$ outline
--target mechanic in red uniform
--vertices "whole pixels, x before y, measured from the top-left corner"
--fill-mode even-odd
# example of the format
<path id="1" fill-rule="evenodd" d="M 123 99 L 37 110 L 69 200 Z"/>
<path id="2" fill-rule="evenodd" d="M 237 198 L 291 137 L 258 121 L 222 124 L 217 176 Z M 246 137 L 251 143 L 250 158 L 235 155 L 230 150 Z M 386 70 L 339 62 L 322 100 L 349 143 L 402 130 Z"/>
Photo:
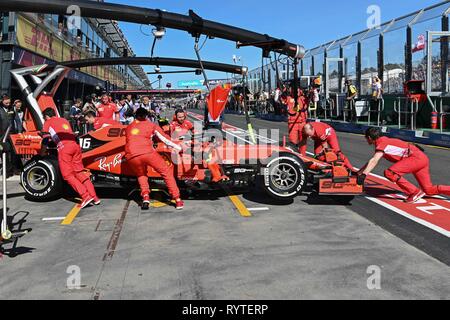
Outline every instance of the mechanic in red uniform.
<path id="1" fill-rule="evenodd" d="M 187 118 L 186 111 L 179 109 L 175 111 L 174 119 L 170 126 L 170 131 L 172 139 L 177 140 L 181 137 L 186 135 L 189 133 L 194 134 L 194 126 Z M 217 183 L 223 181 L 228 181 L 229 177 L 223 174 L 222 170 L 218 162 L 218 158 L 216 154 L 216 150 L 213 146 L 209 146 L 203 150 L 206 151 L 205 161 L 208 168 L 211 172 L 212 178 L 212 182 Z"/>
<path id="2" fill-rule="evenodd" d="M 187 121 L 187 116 L 185 111 L 181 109 L 177 109 L 175 112 L 173 121 L 170 125 L 170 131 L 172 139 L 178 139 L 178 138 L 188 134 L 189 133 L 194 134 L 194 125 L 188 119 Z"/>
<path id="3" fill-rule="evenodd" d="M 406 142 L 399 139 L 395 139 L 382 136 L 382 131 L 378 128 L 369 128 L 366 132 L 366 139 L 369 144 L 375 146 L 375 153 L 371 160 L 360 170 L 358 180 L 361 185 L 365 179 L 376 167 L 382 158 L 394 163 L 391 167 L 384 172 L 385 177 L 389 180 L 395 183 L 404 191 L 407 196 L 406 203 L 415 203 L 427 195 L 434 196 L 439 194 L 450 195 L 450 186 L 440 185 L 433 185 L 431 179 L 429 169 L 429 159 L 423 151 L 423 149 L 415 144 Z M 421 189 L 418 188 L 403 177 L 407 174 L 413 174 L 420 185 Z"/>
<path id="4" fill-rule="evenodd" d="M 85 169 L 82 162 L 82 155 L 80 147 L 77 143 L 73 132 L 68 121 L 63 118 L 57 117 L 53 108 L 47 108 L 43 113 L 45 122 L 43 127 L 44 139 L 45 142 L 50 138 L 57 144 L 58 154 L 58 161 L 60 170 L 63 178 L 81 197 L 82 201 L 79 207 L 84 208 L 93 202 L 98 206 L 101 202 L 97 195 L 94 187 L 90 179 L 90 175 Z M 44 141 L 41 153 L 43 155 L 46 151 L 46 144 Z"/>
<path id="5" fill-rule="evenodd" d="M 334 151 L 339 159 L 343 161 L 345 166 L 354 172 L 354 168 L 346 156 L 342 153 L 336 132 L 332 127 L 325 123 L 319 122 L 312 122 L 305 125 L 303 130 L 306 136 L 310 137 L 315 143 L 314 152 L 318 159 L 322 161 L 325 149 L 330 149 Z"/>
<path id="6" fill-rule="evenodd" d="M 165 144 L 179 151 L 183 150 L 180 146 L 171 141 L 169 137 L 164 133 L 160 127 L 147 119 L 149 112 L 143 108 L 138 108 L 135 114 L 136 120 L 129 125 L 126 130 L 126 144 L 125 149 L 126 153 L 125 158 L 129 165 L 136 173 L 141 190 L 141 195 L 143 198 L 142 210 L 148 210 L 150 201 L 150 191 L 147 172 L 149 166 L 155 169 L 163 178 L 168 188 L 170 194 L 175 201 L 176 210 L 183 210 L 184 204 L 180 197 L 180 193 L 173 172 L 173 167 L 167 164 L 165 160 L 161 157 L 153 147 L 153 137 L 156 136 Z"/>
<path id="7" fill-rule="evenodd" d="M 98 115 L 99 118 L 103 118 L 109 120 L 114 120 L 116 119 L 116 115 L 119 111 L 116 104 L 111 102 L 110 98 L 107 94 L 103 94 L 101 98 L 101 102 L 96 107 Z"/>
<path id="8" fill-rule="evenodd" d="M 93 111 L 89 111 L 84 116 L 86 123 L 91 124 L 95 130 L 98 130 L 105 127 L 115 125 L 121 124 L 114 120 L 106 118 L 96 117 L 96 115 Z"/>
<path id="9" fill-rule="evenodd" d="M 289 141 L 299 147 L 299 153 L 306 156 L 307 142 L 307 136 L 303 134 L 303 129 L 307 121 L 307 110 L 303 95 L 299 89 L 298 102 L 296 107 L 295 104 L 295 98 L 291 97 L 292 96 L 283 95 L 282 100 L 287 106 L 288 119 Z"/>

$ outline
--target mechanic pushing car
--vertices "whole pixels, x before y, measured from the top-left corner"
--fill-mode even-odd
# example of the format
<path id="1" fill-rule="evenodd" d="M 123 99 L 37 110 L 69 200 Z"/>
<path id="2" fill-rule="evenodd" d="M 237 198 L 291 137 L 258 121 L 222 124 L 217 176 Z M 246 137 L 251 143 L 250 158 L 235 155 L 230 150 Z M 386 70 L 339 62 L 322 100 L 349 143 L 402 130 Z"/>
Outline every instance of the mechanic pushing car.
<path id="1" fill-rule="evenodd" d="M 104 93 L 101 97 L 101 101 L 96 107 L 98 115 L 99 118 L 103 118 L 108 120 L 112 120 L 119 119 L 119 114 L 118 116 L 119 111 L 116 104 L 112 103 L 109 95 Z"/>
<path id="2" fill-rule="evenodd" d="M 94 130 L 98 130 L 105 127 L 110 126 L 116 125 L 120 124 L 115 120 L 101 117 L 96 117 L 96 115 L 93 111 L 89 111 L 85 114 L 84 118 L 86 122 L 87 123 L 93 126 Z"/>
<path id="3" fill-rule="evenodd" d="M 141 191 L 141 195 L 143 199 L 142 210 L 148 210 L 150 202 L 150 189 L 148 180 L 147 171 L 149 166 L 156 170 L 163 178 L 173 199 L 177 210 L 183 209 L 184 204 L 180 197 L 180 193 L 173 172 L 173 167 L 166 162 L 153 147 L 153 137 L 155 136 L 168 146 L 180 152 L 182 148 L 171 140 L 162 130 L 159 126 L 148 120 L 149 112 L 143 108 L 138 108 L 135 114 L 136 120 L 129 125 L 126 130 L 126 137 L 125 156 L 126 160 L 137 176 Z"/>
<path id="4" fill-rule="evenodd" d="M 344 164 L 350 171 L 355 171 L 353 166 L 348 159 L 342 152 L 340 146 L 337 135 L 334 129 L 329 125 L 325 123 L 319 122 L 312 122 L 305 125 L 303 130 L 306 136 L 311 138 L 315 142 L 314 149 L 314 154 L 319 160 L 324 161 L 324 154 L 326 149 L 331 149 Z"/>
<path id="5" fill-rule="evenodd" d="M 57 145 L 59 166 L 63 179 L 81 196 L 82 201 L 79 207 L 84 208 L 92 203 L 99 205 L 101 202 L 97 195 L 94 187 L 90 179 L 90 174 L 84 168 L 82 160 L 82 155 L 80 147 L 76 141 L 76 138 L 67 120 L 56 116 L 55 110 L 51 108 L 47 108 L 43 113 L 45 122 L 43 129 L 43 139 L 41 155 L 46 153 L 48 143 L 50 139 Z"/>
<path id="6" fill-rule="evenodd" d="M 307 104 L 304 97 L 302 92 L 299 89 L 297 107 L 295 103 L 295 98 L 287 94 L 283 94 L 282 101 L 287 105 L 289 138 L 289 141 L 293 144 L 299 147 L 299 153 L 305 155 L 307 147 L 307 136 L 303 133 L 303 129 L 306 124 L 307 120 Z"/>
<path id="7" fill-rule="evenodd" d="M 191 134 L 191 135 L 195 134 L 194 125 L 187 119 L 187 115 L 185 111 L 181 109 L 177 109 L 174 115 L 174 119 L 170 125 L 170 132 L 172 139 L 177 140 L 186 135 Z M 210 144 L 204 151 L 205 155 L 205 162 L 212 175 L 212 182 L 216 183 L 224 181 L 230 181 L 229 177 L 223 174 L 221 167 L 218 162 L 217 152 L 213 145 Z"/>
<path id="8" fill-rule="evenodd" d="M 395 183 L 404 191 L 407 196 L 406 203 L 416 203 L 424 197 L 442 194 L 450 196 L 450 186 L 440 185 L 433 185 L 431 180 L 429 166 L 429 159 L 420 146 L 397 139 L 389 138 L 383 136 L 380 128 L 368 128 L 365 135 L 368 145 L 375 145 L 375 154 L 368 162 L 358 173 L 358 182 L 363 185 L 365 179 L 376 167 L 382 158 L 394 163 L 391 167 L 384 172 L 385 177 L 389 180 Z M 421 189 L 418 188 L 403 177 L 407 174 L 413 174 L 420 185 Z"/>

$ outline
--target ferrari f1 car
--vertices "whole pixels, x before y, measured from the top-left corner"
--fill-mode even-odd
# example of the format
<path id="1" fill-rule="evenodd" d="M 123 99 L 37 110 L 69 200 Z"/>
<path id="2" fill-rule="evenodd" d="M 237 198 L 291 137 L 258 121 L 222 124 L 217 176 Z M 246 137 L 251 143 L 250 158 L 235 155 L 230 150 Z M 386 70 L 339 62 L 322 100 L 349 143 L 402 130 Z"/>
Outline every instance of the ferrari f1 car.
<path id="1" fill-rule="evenodd" d="M 222 188 L 229 190 L 256 187 L 263 189 L 267 194 L 276 199 L 289 200 L 307 190 L 308 183 L 313 182 L 318 193 L 329 195 L 353 195 L 362 193 L 362 187 L 357 185 L 356 178 L 352 177 L 332 153 L 327 154 L 327 162 L 318 161 L 312 158 L 299 155 L 286 146 L 262 144 L 240 144 L 222 139 L 218 141 L 216 131 L 205 131 L 194 139 L 184 153 L 176 155 L 161 142 L 155 141 L 155 148 L 169 163 L 173 163 L 174 174 L 181 188 L 191 190 L 208 190 Z M 65 189 L 63 180 L 60 174 L 56 154 L 50 153 L 44 157 L 38 156 L 42 140 L 40 134 L 43 124 L 42 111 L 50 106 L 57 111 L 53 97 L 62 80 L 71 69 L 65 66 L 52 66 L 43 65 L 13 70 L 12 74 L 23 91 L 27 100 L 24 121 L 25 133 L 10 135 L 16 154 L 22 157 L 24 165 L 21 175 L 21 183 L 29 200 L 36 201 L 46 201 L 62 195 Z M 100 129 L 79 137 L 79 143 L 83 153 L 83 161 L 86 169 L 90 171 L 92 180 L 96 186 L 132 188 L 137 186 L 136 179 L 124 156 L 125 136 L 125 127 L 119 124 Z M 205 161 L 196 161 L 213 152 L 222 168 L 223 173 L 231 179 L 221 184 L 212 183 L 211 174 Z M 222 99 L 220 103 L 209 102 L 208 111 L 211 119 L 218 119 L 225 105 Z M 147 174 L 152 185 L 162 185 L 162 178 L 150 167 Z M 135 58 L 123 58 L 119 63 L 136 64 Z M 233 65 L 234 72 L 241 72 Z M 198 61 L 191 61 L 194 67 Z M 203 66 L 207 67 L 211 65 L 206 62 Z M 29 89 L 34 86 L 34 91 Z"/>

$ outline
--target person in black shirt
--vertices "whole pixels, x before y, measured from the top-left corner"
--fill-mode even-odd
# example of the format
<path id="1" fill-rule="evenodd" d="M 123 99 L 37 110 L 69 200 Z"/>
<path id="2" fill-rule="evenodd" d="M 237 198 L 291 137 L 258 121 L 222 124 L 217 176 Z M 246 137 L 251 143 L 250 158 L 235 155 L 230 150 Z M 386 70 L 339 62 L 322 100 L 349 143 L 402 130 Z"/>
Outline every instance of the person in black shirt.
<path id="1" fill-rule="evenodd" d="M 8 128 L 12 123 L 13 116 L 14 112 L 11 109 L 11 98 L 4 94 L 0 103 L 0 140 L 3 140 L 4 135 L 5 135 Z M 6 176 L 8 177 L 13 175 L 14 166 L 12 160 L 13 159 L 11 151 L 11 145 L 9 139 L 8 139 L 5 144 L 4 148 L 7 152 L 7 156 L 6 163 L 7 169 Z"/>

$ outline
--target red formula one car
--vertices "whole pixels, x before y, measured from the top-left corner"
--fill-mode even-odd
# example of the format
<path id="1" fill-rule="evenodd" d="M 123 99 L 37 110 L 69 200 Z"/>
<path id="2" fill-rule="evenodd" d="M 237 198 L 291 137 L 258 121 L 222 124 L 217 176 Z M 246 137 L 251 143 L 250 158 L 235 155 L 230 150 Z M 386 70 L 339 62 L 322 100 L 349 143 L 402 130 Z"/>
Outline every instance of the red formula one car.
<path id="1" fill-rule="evenodd" d="M 155 148 L 169 163 L 173 163 L 174 174 L 181 188 L 191 190 L 208 190 L 222 188 L 229 190 L 245 188 L 256 186 L 275 199 L 290 200 L 306 190 L 308 183 L 313 182 L 318 193 L 330 195 L 353 195 L 362 193 L 362 187 L 357 185 L 354 177 L 349 176 L 348 171 L 344 169 L 333 154 L 328 154 L 328 164 L 308 157 L 303 157 L 284 146 L 264 144 L 240 144 L 222 138 L 220 130 L 214 129 L 205 131 L 188 142 L 184 153 L 176 154 L 161 142 L 155 141 Z M 44 75 L 42 71 L 49 67 L 45 65 L 13 70 L 12 74 L 23 91 L 27 99 L 24 121 L 25 133 L 10 135 L 16 152 L 25 162 L 21 177 L 21 182 L 28 199 L 35 201 L 47 201 L 62 195 L 64 191 L 64 182 L 60 174 L 56 155 L 51 152 L 43 157 L 37 155 L 41 147 L 40 130 L 43 124 L 42 111 L 49 107 L 56 109 L 53 97 L 61 82 L 70 69 L 59 65 Z M 125 136 L 125 126 L 115 125 L 100 129 L 79 137 L 79 143 L 82 149 L 84 166 L 90 171 L 94 185 L 99 186 L 135 188 L 138 183 L 124 156 Z M 213 153 L 224 172 L 231 180 L 220 184 L 212 182 L 211 173 L 205 160 Z M 162 178 L 150 167 L 148 173 L 151 184 L 164 188 Z M 34 91 L 29 90 L 30 85 L 25 78 L 29 77 L 36 83 Z M 52 87 L 49 91 L 44 91 L 47 85 Z"/>

